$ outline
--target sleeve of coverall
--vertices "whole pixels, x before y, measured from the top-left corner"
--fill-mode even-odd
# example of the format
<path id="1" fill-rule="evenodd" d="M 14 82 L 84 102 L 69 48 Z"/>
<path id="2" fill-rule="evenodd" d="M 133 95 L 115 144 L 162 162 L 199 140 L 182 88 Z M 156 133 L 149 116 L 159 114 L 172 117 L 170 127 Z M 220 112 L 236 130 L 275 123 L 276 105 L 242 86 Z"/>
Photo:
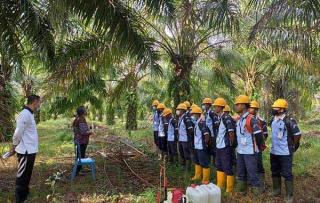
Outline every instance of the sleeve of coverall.
<path id="1" fill-rule="evenodd" d="M 265 121 L 261 121 L 262 123 L 262 128 L 264 139 L 267 139 L 268 135 L 267 123 Z"/>
<path id="2" fill-rule="evenodd" d="M 18 117 L 16 123 L 16 127 L 13 137 L 13 144 L 14 146 L 18 145 L 20 141 L 22 138 L 25 128 L 27 124 L 28 119 L 26 114 L 21 113 Z"/>
<path id="3" fill-rule="evenodd" d="M 293 140 L 295 148 L 295 151 L 299 148 L 300 144 L 301 133 L 297 123 L 295 119 L 291 118 L 290 117 L 289 123 L 291 132 L 293 136 Z"/>
<path id="4" fill-rule="evenodd" d="M 193 124 L 190 118 L 189 117 L 185 117 L 185 124 L 187 131 L 188 136 L 193 136 Z"/>
<path id="5" fill-rule="evenodd" d="M 232 116 L 227 116 L 223 119 L 225 119 L 225 125 L 227 126 L 225 126 L 228 133 L 230 142 L 230 146 L 234 146 L 234 144 L 236 137 L 235 139 L 235 134 L 234 130 L 235 128 L 234 123 L 231 117 Z"/>
<path id="6" fill-rule="evenodd" d="M 259 147 L 263 145 L 264 145 L 264 141 L 263 137 L 262 132 L 258 124 L 258 120 L 256 118 L 252 117 L 251 122 L 251 126 L 253 131 L 253 135 L 255 138 L 257 146 Z"/>
<path id="7" fill-rule="evenodd" d="M 175 141 L 178 141 L 178 133 L 179 135 L 178 129 L 179 131 L 178 127 L 178 123 L 176 119 L 173 119 L 172 122 L 173 127 L 174 125 L 174 129 Z"/>
<path id="8" fill-rule="evenodd" d="M 203 121 L 199 123 L 200 130 L 202 134 L 204 137 L 205 143 L 208 144 L 209 144 L 210 138 L 210 131 L 208 127 L 207 127 L 205 122 Z"/>
<path id="9" fill-rule="evenodd" d="M 168 135 L 168 132 L 169 120 L 165 118 L 163 118 L 164 131 L 166 136 Z"/>

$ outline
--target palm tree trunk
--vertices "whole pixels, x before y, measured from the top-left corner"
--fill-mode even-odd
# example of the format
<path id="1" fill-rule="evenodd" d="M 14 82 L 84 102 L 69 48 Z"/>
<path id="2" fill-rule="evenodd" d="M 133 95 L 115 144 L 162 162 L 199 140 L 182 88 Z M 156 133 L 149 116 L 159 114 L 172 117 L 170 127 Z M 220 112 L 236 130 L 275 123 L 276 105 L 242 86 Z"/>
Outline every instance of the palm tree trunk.
<path id="1" fill-rule="evenodd" d="M 7 141 L 12 135 L 14 130 L 14 116 L 15 110 L 14 105 L 14 101 L 13 97 L 9 88 L 9 84 L 11 76 L 11 69 L 10 65 L 2 61 L 2 64 L 0 64 L 0 115 L 0 137 L 4 137 Z"/>
<path id="2" fill-rule="evenodd" d="M 107 105 L 106 114 L 106 121 L 108 125 L 114 125 L 115 123 L 115 113 L 114 108 L 112 103 L 111 102 Z"/>
<path id="3" fill-rule="evenodd" d="M 194 58 L 189 56 L 175 56 L 172 60 L 172 61 L 174 65 L 174 70 L 172 79 L 169 82 L 169 87 L 168 87 L 171 98 L 173 98 L 175 107 L 180 103 L 184 101 L 189 100 L 191 97 L 191 75 L 192 67 L 194 60 Z"/>
<path id="4" fill-rule="evenodd" d="M 127 110 L 126 125 L 126 129 L 129 130 L 136 130 L 137 128 L 137 115 L 138 103 L 137 88 L 136 86 L 132 89 L 133 90 L 129 92 L 127 96 Z"/>

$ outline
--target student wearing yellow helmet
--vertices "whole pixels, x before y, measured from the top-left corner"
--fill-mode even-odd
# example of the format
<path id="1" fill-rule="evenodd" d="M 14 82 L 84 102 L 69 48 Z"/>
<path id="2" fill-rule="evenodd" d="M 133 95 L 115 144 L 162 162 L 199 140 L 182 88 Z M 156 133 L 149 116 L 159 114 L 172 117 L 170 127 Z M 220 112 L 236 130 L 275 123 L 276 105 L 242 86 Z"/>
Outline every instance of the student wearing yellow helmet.
<path id="1" fill-rule="evenodd" d="M 208 146 L 210 139 L 210 135 L 209 130 L 205 123 L 205 121 L 201 118 L 202 112 L 201 108 L 196 106 L 191 109 L 192 119 L 195 125 L 194 130 L 193 142 L 194 150 L 195 176 L 191 179 L 194 180 L 200 180 L 202 175 L 202 183 L 208 183 L 210 178 L 210 169 L 209 165 L 210 161 L 210 155 L 208 151 Z"/>
<path id="2" fill-rule="evenodd" d="M 235 108 L 240 117 L 236 125 L 237 144 L 238 142 L 237 151 L 237 182 L 239 191 L 245 193 L 247 192 L 247 180 L 248 180 L 255 194 L 258 194 L 262 192 L 262 186 L 259 178 L 257 172 L 257 162 L 255 154 L 257 152 L 258 146 L 260 146 L 262 142 L 262 132 L 258 125 L 258 122 L 248 111 L 251 102 L 248 96 L 244 95 L 241 95 L 236 98 L 235 103 Z"/>
<path id="3" fill-rule="evenodd" d="M 166 152 L 166 143 L 164 142 L 165 138 L 164 125 L 164 119 L 162 114 L 164 110 L 166 107 L 163 103 L 159 103 L 157 106 L 157 112 L 159 116 L 159 121 L 158 136 L 157 141 L 158 139 L 158 147 L 160 151 L 159 156 L 159 160 L 161 160 Z"/>
<path id="4" fill-rule="evenodd" d="M 279 99 L 274 102 L 272 106 L 272 110 L 273 116 L 271 120 L 271 126 L 272 132 L 271 139 L 272 145 L 270 153 L 270 160 L 272 176 L 273 188 L 273 195 L 277 196 L 281 194 L 281 177 L 285 178 L 286 199 L 289 203 L 293 201 L 293 182 L 292 165 L 293 155 L 295 151 L 299 148 L 300 143 L 301 133 L 296 120 L 287 114 L 288 102 L 284 99 Z"/>
<path id="5" fill-rule="evenodd" d="M 165 132 L 167 139 L 168 154 L 169 158 L 169 162 L 174 164 L 177 163 L 178 159 L 177 154 L 177 138 L 178 132 L 177 123 L 176 119 L 172 116 L 172 110 L 168 108 L 166 108 L 163 112 L 163 116 L 165 120 L 164 125 Z"/>
<path id="6" fill-rule="evenodd" d="M 263 132 L 264 144 L 268 136 L 268 133 L 267 124 L 264 119 L 259 116 L 258 114 L 260 107 L 260 103 L 254 100 L 250 103 L 249 113 L 253 115 L 257 120 L 258 121 L 258 125 L 262 131 Z M 261 145 L 263 146 L 260 148 L 258 153 L 256 153 L 257 159 L 257 169 L 260 180 L 263 188 L 265 188 L 265 170 L 263 165 L 262 154 L 265 148 L 265 145 Z"/>
<path id="7" fill-rule="evenodd" d="M 219 121 L 219 119 L 215 112 L 211 109 L 213 103 L 211 98 L 204 98 L 202 102 L 202 108 L 205 112 L 205 118 L 206 124 L 208 127 L 210 131 L 210 139 L 209 150 L 212 157 L 213 166 L 215 163 L 215 150 L 216 152 L 215 143 L 214 145 L 217 133 Z"/>
<path id="8" fill-rule="evenodd" d="M 191 117 L 191 103 L 189 101 L 185 101 L 184 104 L 186 105 L 187 109 L 186 113 L 187 115 L 187 116 Z"/>
<path id="9" fill-rule="evenodd" d="M 192 151 L 191 147 L 193 131 L 193 124 L 190 117 L 186 114 L 187 108 L 187 106 L 183 103 L 182 103 L 177 106 L 176 110 L 176 114 L 178 118 L 178 138 L 179 148 L 181 159 L 181 164 L 185 166 L 188 171 L 191 167 L 191 155 Z"/>
<path id="10" fill-rule="evenodd" d="M 235 126 L 231 116 L 223 112 L 223 110 L 227 104 L 223 98 L 217 98 L 213 104 L 215 112 L 219 117 L 219 125 L 216 139 L 216 143 L 214 143 L 216 146 L 216 163 L 215 163 L 217 170 L 217 184 L 222 190 L 226 187 L 226 192 L 229 194 L 233 193 L 234 185 L 233 160 L 233 156 L 235 144 Z"/>
<path id="11" fill-rule="evenodd" d="M 159 119 L 159 114 L 157 110 L 157 105 L 158 107 L 159 102 L 158 100 L 154 100 L 152 103 L 153 119 L 153 125 L 154 139 L 154 143 L 158 148 L 158 138 L 159 122 L 160 122 Z"/>

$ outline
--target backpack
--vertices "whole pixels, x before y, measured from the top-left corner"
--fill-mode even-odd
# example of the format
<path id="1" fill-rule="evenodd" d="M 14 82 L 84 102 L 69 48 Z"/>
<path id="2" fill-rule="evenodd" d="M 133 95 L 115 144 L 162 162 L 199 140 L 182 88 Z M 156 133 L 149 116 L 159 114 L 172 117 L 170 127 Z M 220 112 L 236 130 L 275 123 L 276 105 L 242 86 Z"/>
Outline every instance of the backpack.
<path id="1" fill-rule="evenodd" d="M 294 135 L 293 135 L 290 123 L 290 120 L 293 119 L 293 118 L 286 115 L 283 119 L 284 123 L 285 123 L 285 127 L 287 131 L 287 137 L 289 152 L 291 153 L 296 151 L 299 146 L 300 142 L 297 147 L 296 145 L 295 147 L 294 142 Z M 271 119 L 270 123 L 270 127 L 274 119 L 274 115 Z"/>
<path id="2" fill-rule="evenodd" d="M 246 116 L 245 129 L 252 135 L 253 135 L 253 131 L 251 123 L 252 118 L 254 118 L 254 115 L 250 114 L 248 114 L 247 118 Z M 254 148 L 256 144 L 258 148 L 261 152 L 265 150 L 266 148 L 265 142 L 263 137 L 263 139 L 261 139 L 261 143 L 257 143 L 257 141 L 253 136 Z M 257 118 L 258 122 L 258 126 L 262 132 L 263 129 L 262 122 L 258 119 Z"/>

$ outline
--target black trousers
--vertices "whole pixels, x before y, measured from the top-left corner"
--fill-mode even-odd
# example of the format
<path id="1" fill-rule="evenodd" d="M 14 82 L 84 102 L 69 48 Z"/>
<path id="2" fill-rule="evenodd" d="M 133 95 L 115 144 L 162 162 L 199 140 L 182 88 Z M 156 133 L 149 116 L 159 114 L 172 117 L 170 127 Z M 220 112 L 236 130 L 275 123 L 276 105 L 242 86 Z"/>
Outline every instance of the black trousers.
<path id="1" fill-rule="evenodd" d="M 272 177 L 281 177 L 281 176 L 285 178 L 285 181 L 293 181 L 292 166 L 293 159 L 293 155 L 275 155 L 270 153 L 270 163 L 271 167 Z"/>
<path id="2" fill-rule="evenodd" d="M 35 160 L 36 156 L 36 154 L 19 154 L 18 152 L 17 156 L 18 160 L 18 169 L 16 177 L 16 192 L 15 190 L 16 203 L 21 203 L 25 201 L 26 200 L 29 193 L 29 185 L 31 178 Z"/>
<path id="3" fill-rule="evenodd" d="M 80 156 L 81 158 L 85 158 L 86 151 L 87 147 L 87 144 L 80 144 Z M 77 167 L 77 171 L 76 172 L 77 174 L 81 171 L 82 167 L 81 165 Z"/>

